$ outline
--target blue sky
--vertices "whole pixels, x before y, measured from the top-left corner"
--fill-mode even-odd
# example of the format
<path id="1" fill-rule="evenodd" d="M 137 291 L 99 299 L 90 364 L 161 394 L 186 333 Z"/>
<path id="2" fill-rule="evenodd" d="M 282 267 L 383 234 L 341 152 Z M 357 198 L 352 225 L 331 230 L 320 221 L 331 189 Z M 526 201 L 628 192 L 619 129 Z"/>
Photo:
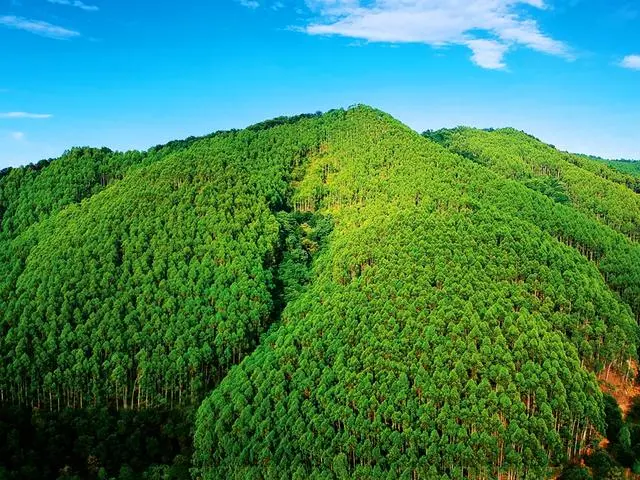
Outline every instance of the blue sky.
<path id="1" fill-rule="evenodd" d="M 364 103 L 383 109 L 417 130 L 466 125 L 481 127 L 514 126 L 564 149 L 610 157 L 640 158 L 640 2 L 623 0 L 233 0 L 165 2 L 110 0 L 0 0 L 0 168 L 57 156 L 74 145 L 107 146 L 114 149 L 146 148 L 169 140 L 243 126 L 275 116 L 309 112 Z"/>

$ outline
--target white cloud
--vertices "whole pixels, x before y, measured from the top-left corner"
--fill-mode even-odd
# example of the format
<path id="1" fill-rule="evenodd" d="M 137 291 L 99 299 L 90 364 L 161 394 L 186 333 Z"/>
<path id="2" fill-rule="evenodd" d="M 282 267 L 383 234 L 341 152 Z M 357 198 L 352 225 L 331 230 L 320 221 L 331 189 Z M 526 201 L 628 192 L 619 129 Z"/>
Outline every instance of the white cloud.
<path id="1" fill-rule="evenodd" d="M 620 66 L 624 68 L 636 70 L 640 70 L 640 55 L 628 55 L 620 62 Z"/>
<path id="2" fill-rule="evenodd" d="M 283 3 L 280 1 L 276 1 L 271 7 L 272 10 L 277 11 L 285 7 L 284 3 Z"/>
<path id="3" fill-rule="evenodd" d="M 71 6 L 87 11 L 98 11 L 99 7 L 92 5 L 88 5 L 78 0 L 47 0 L 49 3 L 63 5 Z"/>
<path id="4" fill-rule="evenodd" d="M 311 35 L 335 35 L 366 40 L 372 42 L 411 43 L 423 43 L 433 46 L 464 45 L 472 49 L 472 60 L 483 68 L 505 68 L 503 58 L 509 49 L 521 46 L 552 55 L 571 58 L 570 48 L 564 43 L 554 39 L 542 31 L 536 21 L 526 16 L 524 7 L 539 9 L 548 8 L 543 0 L 306 0 L 307 6 L 319 16 L 302 29 Z"/>
<path id="5" fill-rule="evenodd" d="M 43 114 L 23 112 L 7 112 L 3 113 L 0 113 L 0 119 L 4 118 L 5 119 L 47 119 L 53 116 L 50 114 Z"/>
<path id="6" fill-rule="evenodd" d="M 240 4 L 241 5 L 248 8 L 252 9 L 256 9 L 260 6 L 260 2 L 253 0 L 238 0 Z"/>
<path id="7" fill-rule="evenodd" d="M 80 36 L 79 32 L 74 31 L 42 21 L 34 20 L 21 17 L 11 16 L 0 16 L 0 25 L 4 25 L 8 27 L 26 31 L 49 38 L 60 39 L 68 39 Z"/>
<path id="8" fill-rule="evenodd" d="M 491 69 L 503 69 L 507 67 L 503 60 L 505 54 L 507 50 L 507 46 L 504 44 L 493 40 L 478 39 L 474 40 L 469 40 L 466 45 L 473 51 L 472 61 L 482 68 Z"/>
<path id="9" fill-rule="evenodd" d="M 25 139 L 25 135 L 24 132 L 21 132 L 17 131 L 15 132 L 11 132 L 10 135 L 11 138 L 16 141 L 22 141 Z"/>

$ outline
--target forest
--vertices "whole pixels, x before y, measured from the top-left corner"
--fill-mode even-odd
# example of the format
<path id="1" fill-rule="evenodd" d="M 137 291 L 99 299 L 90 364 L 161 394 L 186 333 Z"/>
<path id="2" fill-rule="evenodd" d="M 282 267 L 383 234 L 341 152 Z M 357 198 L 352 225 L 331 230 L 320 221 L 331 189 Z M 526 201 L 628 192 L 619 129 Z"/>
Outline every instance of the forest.
<path id="1" fill-rule="evenodd" d="M 640 162 L 632 160 L 602 160 L 606 163 L 611 167 L 622 172 L 630 174 L 639 178 L 640 174 Z"/>
<path id="2" fill-rule="evenodd" d="M 640 399 L 620 393 L 634 390 L 637 384 L 640 310 L 640 170 L 636 164 L 562 152 L 516 129 L 482 130 L 464 127 L 418 133 L 387 114 L 365 105 L 270 120 L 249 127 L 176 141 L 144 151 L 117 152 L 106 148 L 72 148 L 59 158 L 0 171 L 0 479 L 347 479 L 615 479 L 640 474 Z"/>

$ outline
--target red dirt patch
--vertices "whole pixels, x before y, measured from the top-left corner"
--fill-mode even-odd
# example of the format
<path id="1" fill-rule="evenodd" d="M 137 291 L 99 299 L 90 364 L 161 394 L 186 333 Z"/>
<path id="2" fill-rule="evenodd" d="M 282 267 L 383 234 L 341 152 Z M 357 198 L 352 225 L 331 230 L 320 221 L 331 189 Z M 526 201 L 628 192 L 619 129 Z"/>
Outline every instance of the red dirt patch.
<path id="1" fill-rule="evenodd" d="M 628 413 L 632 405 L 634 397 L 640 396 L 640 386 L 635 384 L 634 381 L 638 372 L 638 366 L 636 362 L 630 362 L 631 373 L 625 377 L 617 371 L 611 370 L 607 377 L 605 371 L 598 375 L 599 384 L 602 391 L 611 395 L 616 399 L 625 417 Z"/>

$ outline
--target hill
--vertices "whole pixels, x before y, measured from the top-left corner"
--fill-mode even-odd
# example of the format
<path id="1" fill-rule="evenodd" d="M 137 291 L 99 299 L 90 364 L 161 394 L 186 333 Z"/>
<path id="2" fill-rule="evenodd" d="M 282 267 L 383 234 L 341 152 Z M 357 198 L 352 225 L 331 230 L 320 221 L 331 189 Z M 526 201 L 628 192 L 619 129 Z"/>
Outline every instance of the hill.
<path id="1" fill-rule="evenodd" d="M 585 158 L 571 158 L 520 132 L 460 129 L 420 135 L 378 110 L 358 105 L 352 109 L 268 121 L 241 131 L 222 132 L 140 153 L 82 149 L 36 168 L 13 169 L 0 177 L 2 223 L 0 389 L 4 405 L 48 411 L 49 428 L 86 440 L 63 460 L 79 476 L 185 475 L 186 433 L 173 434 L 151 422 L 148 412 L 173 412 L 166 425 L 193 426 L 195 478 L 542 478 L 581 455 L 606 432 L 609 418 L 597 379 L 613 372 L 626 377 L 637 354 L 637 320 L 640 316 L 640 203 L 631 177 Z M 118 434 L 143 427 L 177 455 L 162 459 L 143 441 L 114 460 L 104 456 L 103 442 L 67 419 L 74 415 L 97 415 L 105 425 L 124 415 Z M 19 479 L 27 461 L 6 441 L 5 468 Z M 5 432 L 20 430 L 7 418 Z"/>
<path id="2" fill-rule="evenodd" d="M 640 177 L 640 161 L 636 160 L 604 160 L 609 166 L 624 173 L 627 173 L 636 177 Z"/>
<path id="3" fill-rule="evenodd" d="M 526 183 L 529 187 L 542 192 L 556 200 L 566 203 L 570 202 L 576 209 L 602 220 L 611 227 L 637 241 L 640 237 L 640 196 L 633 194 L 638 192 L 638 182 L 636 178 L 606 167 L 601 163 L 583 156 L 567 154 L 545 144 L 531 136 L 513 129 L 503 129 L 487 131 L 468 128 L 460 128 L 452 130 L 436 132 L 432 135 L 451 150 L 490 168 L 504 176 Z"/>

